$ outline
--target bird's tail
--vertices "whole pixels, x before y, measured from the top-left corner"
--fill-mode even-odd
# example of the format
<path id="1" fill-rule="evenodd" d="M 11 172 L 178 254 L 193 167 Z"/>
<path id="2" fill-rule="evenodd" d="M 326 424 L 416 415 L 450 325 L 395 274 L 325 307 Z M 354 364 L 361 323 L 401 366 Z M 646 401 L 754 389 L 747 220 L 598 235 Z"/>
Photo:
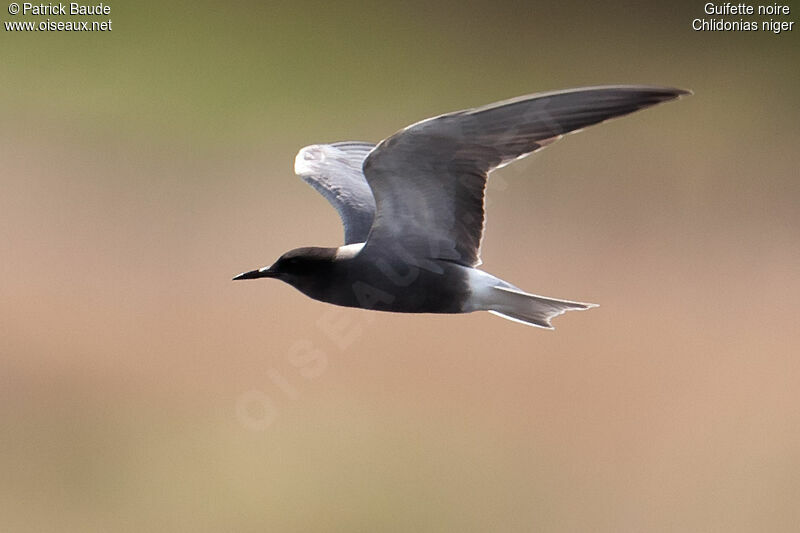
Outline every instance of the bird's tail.
<path id="1" fill-rule="evenodd" d="M 576 310 L 583 310 L 593 307 L 597 307 L 597 304 L 592 304 L 554 299 L 525 293 L 517 289 L 499 286 L 491 287 L 492 295 L 492 302 L 488 310 L 492 313 L 507 319 L 543 328 L 552 329 L 551 319 L 567 311 Z"/>

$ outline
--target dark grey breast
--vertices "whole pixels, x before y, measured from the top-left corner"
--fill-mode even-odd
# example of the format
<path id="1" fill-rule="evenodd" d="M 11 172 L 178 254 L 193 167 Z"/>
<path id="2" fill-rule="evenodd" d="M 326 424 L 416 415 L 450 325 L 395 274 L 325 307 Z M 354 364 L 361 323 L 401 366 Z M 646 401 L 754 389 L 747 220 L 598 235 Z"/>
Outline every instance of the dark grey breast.
<path id="1" fill-rule="evenodd" d="M 484 223 L 484 193 L 488 173 L 496 168 L 535 151 L 569 132 L 675 98 L 687 92 L 678 89 L 642 86 L 610 86 L 578 89 L 525 96 L 473 109 L 446 114 L 414 124 L 386 139 L 370 152 L 364 163 L 364 174 L 375 198 L 377 212 L 364 252 L 374 247 L 391 250 L 409 258 L 443 259 L 472 267 L 480 264 L 480 247 Z"/>
<path id="2" fill-rule="evenodd" d="M 375 200 L 362 172 L 362 165 L 367 155 L 373 148 L 375 144 L 359 141 L 329 143 L 308 146 L 300 150 L 295 161 L 295 173 L 322 194 L 337 211 L 344 226 L 346 244 L 360 243 L 366 241 L 375 213 Z"/>

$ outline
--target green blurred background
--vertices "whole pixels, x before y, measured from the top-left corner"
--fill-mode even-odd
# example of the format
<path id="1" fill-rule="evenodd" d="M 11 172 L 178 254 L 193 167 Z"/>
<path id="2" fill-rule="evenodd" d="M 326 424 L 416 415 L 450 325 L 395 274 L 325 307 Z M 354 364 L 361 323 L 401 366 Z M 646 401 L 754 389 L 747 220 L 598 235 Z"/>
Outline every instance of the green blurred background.
<path id="1" fill-rule="evenodd" d="M 111 33 L 13 33 L 0 30 L 0 133 L 0 531 L 75 532 L 98 531 L 796 531 L 800 520 L 800 334 L 797 330 L 800 295 L 800 181 L 798 177 L 798 33 L 697 33 L 689 28 L 704 2 L 492 2 L 304 3 L 112 1 Z M 340 244 L 341 228 L 334 211 L 291 172 L 296 149 L 311 143 L 351 139 L 378 141 L 412 121 L 535 91 L 611 83 L 648 83 L 692 89 L 696 95 L 582 132 L 495 174 L 490 184 L 483 268 L 537 294 L 601 303 L 601 308 L 558 318 L 555 332 L 528 328 L 481 313 L 456 317 L 377 314 L 325 306 L 275 282 L 230 282 L 231 275 L 267 264 L 293 246 Z"/>

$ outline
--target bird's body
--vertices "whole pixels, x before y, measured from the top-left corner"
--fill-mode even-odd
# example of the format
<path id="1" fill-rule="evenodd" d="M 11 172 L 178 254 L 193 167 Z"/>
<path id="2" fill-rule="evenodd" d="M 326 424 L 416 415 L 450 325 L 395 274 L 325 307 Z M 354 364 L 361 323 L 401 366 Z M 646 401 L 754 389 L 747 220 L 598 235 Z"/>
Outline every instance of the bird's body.
<path id="1" fill-rule="evenodd" d="M 408 313 L 461 313 L 484 310 L 530 325 L 551 328 L 550 319 L 566 311 L 593 307 L 587 304 L 532 295 L 479 269 L 484 220 L 484 192 L 488 172 L 533 152 L 572 131 L 686 94 L 676 89 L 622 86 L 579 89 L 524 97 L 474 109 L 434 117 L 408 127 L 378 144 L 351 142 L 307 146 L 298 153 L 294 171 L 326 197 L 338 211 L 345 225 L 345 245 L 337 248 L 300 248 L 287 253 L 271 266 L 241 274 L 234 279 L 273 277 L 287 282 L 311 298 L 340 306 Z"/>
<path id="2" fill-rule="evenodd" d="M 353 248 L 361 248 L 360 244 L 334 248 L 316 248 L 303 252 L 313 254 L 321 259 L 313 268 L 315 276 L 299 276 L 291 281 L 296 288 L 311 298 L 336 305 L 386 311 L 413 313 L 458 313 L 462 311 L 464 297 L 468 294 L 469 268 L 444 261 L 437 262 L 438 270 L 422 269 L 404 263 L 402 259 L 391 254 L 378 254 L 369 251 L 353 254 Z M 389 265 L 403 265 L 403 271 L 396 270 Z"/>

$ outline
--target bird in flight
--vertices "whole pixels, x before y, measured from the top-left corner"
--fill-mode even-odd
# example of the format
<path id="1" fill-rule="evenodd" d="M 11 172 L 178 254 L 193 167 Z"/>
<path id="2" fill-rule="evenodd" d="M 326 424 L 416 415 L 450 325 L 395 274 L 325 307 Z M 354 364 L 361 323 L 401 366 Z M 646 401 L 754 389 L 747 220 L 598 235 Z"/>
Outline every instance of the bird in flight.
<path id="1" fill-rule="evenodd" d="M 307 146 L 298 152 L 294 172 L 324 196 L 337 211 L 344 225 L 344 245 L 336 248 L 308 247 L 288 251 L 270 266 L 240 274 L 233 279 L 274 278 L 286 282 L 313 299 L 337 305 L 383 311 L 414 313 L 465 313 L 484 310 L 523 324 L 552 329 L 551 319 L 567 311 L 587 309 L 596 305 L 533 295 L 476 267 L 480 266 L 480 247 L 484 229 L 484 194 L 489 173 L 554 142 L 570 132 L 673 99 L 690 92 L 678 89 L 646 86 L 607 86 L 574 89 L 530 95 L 430 118 L 407 127 L 375 145 L 367 142 L 340 142 Z"/>

